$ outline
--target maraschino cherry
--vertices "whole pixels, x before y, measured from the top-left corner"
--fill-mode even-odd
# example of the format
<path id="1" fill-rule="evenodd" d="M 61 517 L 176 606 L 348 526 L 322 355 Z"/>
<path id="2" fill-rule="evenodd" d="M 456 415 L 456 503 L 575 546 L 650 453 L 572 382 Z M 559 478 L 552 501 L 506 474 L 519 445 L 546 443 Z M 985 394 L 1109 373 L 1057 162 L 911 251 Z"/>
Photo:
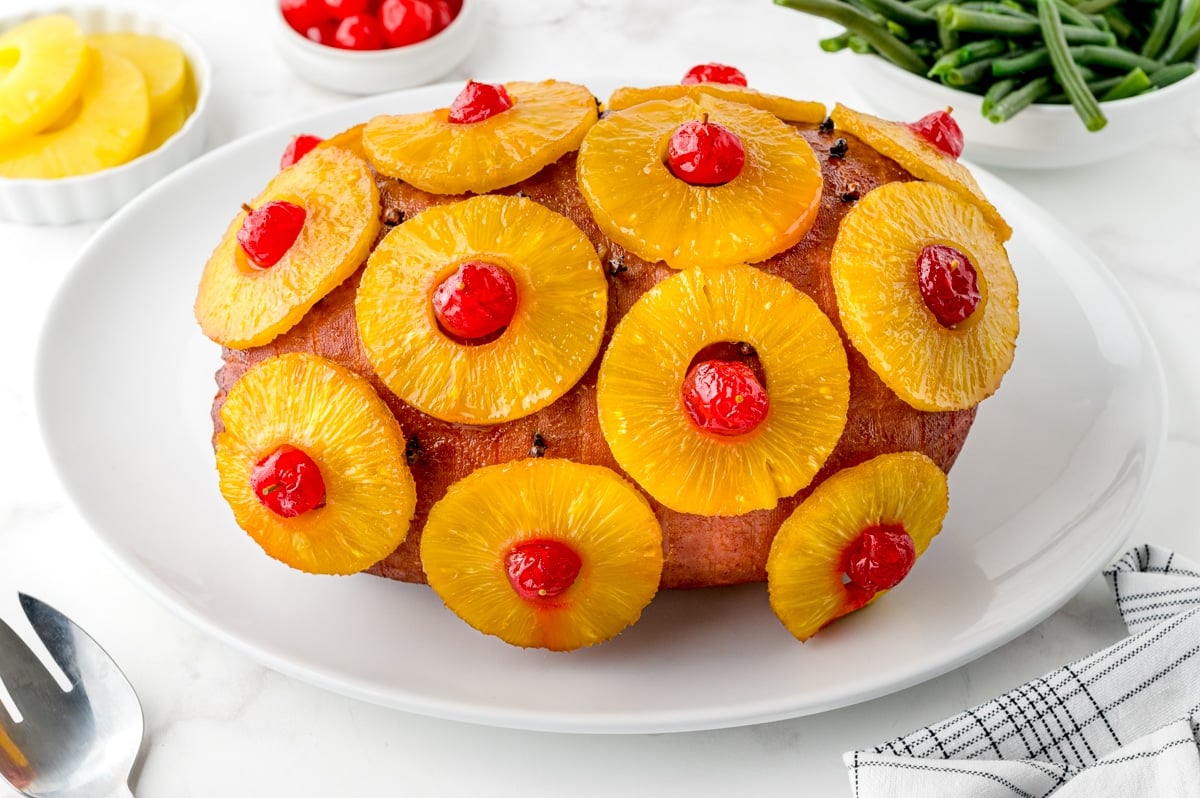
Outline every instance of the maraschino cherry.
<path id="1" fill-rule="evenodd" d="M 964 145 L 964 137 L 961 129 L 951 115 L 951 109 L 946 109 L 933 112 L 924 116 L 908 126 L 937 148 L 956 160 L 961 155 Z"/>
<path id="2" fill-rule="evenodd" d="M 924 303 L 940 324 L 948 328 L 963 322 L 975 312 L 981 301 L 977 272 L 966 255 L 951 246 L 940 244 L 925 246 L 918 257 L 917 264 L 918 285 Z"/>
<path id="3" fill-rule="evenodd" d="M 379 7 L 378 17 L 384 30 L 384 37 L 389 46 L 396 47 L 416 43 L 432 36 L 438 24 L 435 7 L 425 0 L 384 0 Z"/>
<path id="4" fill-rule="evenodd" d="M 558 597 L 575 582 L 582 565 L 581 559 L 571 547 L 560 541 L 547 539 L 526 541 L 513 546 L 504 558 L 508 577 L 514 591 L 524 599 L 533 601 Z"/>
<path id="5" fill-rule="evenodd" d="M 298 161 L 318 144 L 324 140 L 320 137 L 308 134 L 301 134 L 293 137 L 285 149 L 280 162 L 280 170 L 285 169 Z"/>
<path id="6" fill-rule="evenodd" d="M 845 552 L 843 564 L 844 572 L 852 585 L 871 595 L 880 591 L 890 589 L 900 583 L 909 572 L 916 560 L 915 546 L 912 539 L 901 525 L 890 524 L 873 526 L 863 531 L 850 545 Z"/>
<path id="7" fill-rule="evenodd" d="M 667 165 L 673 175 L 691 185 L 704 186 L 717 186 L 730 182 L 741 173 L 745 162 L 745 150 L 738 136 L 724 126 L 708 121 L 707 114 L 701 119 L 688 122 L 680 126 L 671 137 L 668 144 Z"/>
<path id="8" fill-rule="evenodd" d="M 298 448 L 284 444 L 256 464 L 251 473 L 251 487 L 261 503 L 273 512 L 284 518 L 292 518 L 325 505 L 326 489 L 320 469 L 310 456 Z"/>
<path id="9" fill-rule="evenodd" d="M 333 45 L 342 49 L 357 50 L 374 50 L 381 49 L 384 44 L 384 31 L 378 20 L 372 14 L 364 13 L 345 17 L 340 22 L 335 30 Z"/>
<path id="10" fill-rule="evenodd" d="M 517 287 L 511 275 L 504 269 L 494 264 L 478 261 L 471 261 L 463 264 L 437 287 L 432 298 L 434 313 L 443 330 L 459 338 L 469 341 L 485 338 L 507 327 L 511 322 L 517 307 Z"/>
<path id="11" fill-rule="evenodd" d="M 270 201 L 255 209 L 243 205 L 248 214 L 236 236 L 238 243 L 252 264 L 259 269 L 267 269 L 275 265 L 293 245 L 303 228 L 307 214 L 303 207 L 287 201 Z"/>
<path id="12" fill-rule="evenodd" d="M 717 435 L 730 436 L 745 434 L 753 430 L 766 418 L 770 406 L 767 392 L 752 369 L 745 364 L 737 361 L 709 360 L 694 365 L 685 378 L 682 389 L 682 397 L 685 409 L 697 428 Z"/>
<path id="13" fill-rule="evenodd" d="M 683 77 L 680 84 L 687 85 L 702 83 L 717 83 L 744 87 L 748 86 L 746 77 L 740 70 L 734 67 L 717 63 L 709 63 L 692 67 Z"/>
<path id="14" fill-rule="evenodd" d="M 454 124 L 468 124 L 483 121 L 511 108 L 513 103 L 504 86 L 500 84 L 489 84 L 469 80 L 465 87 L 456 97 L 449 109 L 448 120 Z"/>

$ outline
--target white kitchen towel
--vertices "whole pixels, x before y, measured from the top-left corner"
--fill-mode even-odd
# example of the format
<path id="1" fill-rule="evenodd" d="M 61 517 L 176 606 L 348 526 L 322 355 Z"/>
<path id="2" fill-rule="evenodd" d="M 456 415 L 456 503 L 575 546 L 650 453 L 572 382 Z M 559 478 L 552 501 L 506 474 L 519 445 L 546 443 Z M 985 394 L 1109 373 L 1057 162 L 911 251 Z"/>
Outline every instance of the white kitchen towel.
<path id="1" fill-rule="evenodd" d="M 855 798 L 1045 798 L 1200 798 L 1200 567 L 1160 547 L 1144 545 L 1129 551 L 1105 573 L 1131 636 L 1110 647 L 1061 668 L 962 713 L 869 750 L 846 753 L 845 760 Z"/>

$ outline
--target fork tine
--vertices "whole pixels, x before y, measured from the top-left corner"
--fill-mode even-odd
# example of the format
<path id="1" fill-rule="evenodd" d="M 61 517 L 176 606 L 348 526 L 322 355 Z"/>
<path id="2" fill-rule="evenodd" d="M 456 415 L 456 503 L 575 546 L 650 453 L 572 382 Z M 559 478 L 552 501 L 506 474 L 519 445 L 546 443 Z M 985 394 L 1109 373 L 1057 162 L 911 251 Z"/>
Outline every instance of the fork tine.
<path id="1" fill-rule="evenodd" d="M 90 636 L 66 616 L 50 605 L 32 596 L 19 592 L 18 597 L 23 610 L 32 627 L 73 687 L 80 683 L 77 657 L 85 653 L 95 655 L 94 649 L 98 650 L 102 659 L 108 658 Z"/>
<path id="2" fill-rule="evenodd" d="M 61 700 L 62 690 L 51 674 L 24 641 L 7 623 L 0 619 L 0 676 L 18 710 L 24 713 L 23 706 L 33 705 L 37 706 L 44 705 L 57 698 Z"/>

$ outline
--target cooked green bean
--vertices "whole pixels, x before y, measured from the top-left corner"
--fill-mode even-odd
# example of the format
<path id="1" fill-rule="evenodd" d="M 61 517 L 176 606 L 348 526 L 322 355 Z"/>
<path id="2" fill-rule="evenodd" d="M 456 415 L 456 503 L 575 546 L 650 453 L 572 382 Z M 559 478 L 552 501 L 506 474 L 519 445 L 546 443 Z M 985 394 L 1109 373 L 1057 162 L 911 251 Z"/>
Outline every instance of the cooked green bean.
<path id="1" fill-rule="evenodd" d="M 821 49 L 826 52 L 837 52 L 846 49 L 849 43 L 850 35 L 847 31 L 838 35 L 821 39 L 818 43 Z"/>
<path id="2" fill-rule="evenodd" d="M 944 6 L 939 9 L 938 19 L 939 25 L 963 33 L 985 33 L 995 35 L 1022 36 L 1034 36 L 1042 31 L 1036 19 L 1026 16 L 1014 16 L 975 11 L 957 6 Z M 1059 22 L 1067 41 L 1072 44 L 1089 44 L 1114 45 L 1116 41 L 1114 34 L 1096 28 L 1071 25 L 1063 25 Z"/>
<path id="3" fill-rule="evenodd" d="M 993 105 L 986 117 L 991 123 L 1000 123 L 1008 120 L 1017 113 L 1050 93 L 1054 85 L 1053 81 L 1047 76 L 1041 76 L 1008 93 Z"/>
<path id="4" fill-rule="evenodd" d="M 960 88 L 975 84 L 987 77 L 991 77 L 992 59 L 989 58 L 951 69 L 945 76 L 945 81 L 948 85 Z"/>
<path id="5" fill-rule="evenodd" d="M 1074 7 L 1079 11 L 1086 14 L 1096 14 L 1102 12 L 1111 7 L 1118 4 L 1122 0 L 1083 0 Z"/>
<path id="6" fill-rule="evenodd" d="M 992 64 L 992 74 L 996 77 L 1008 77 L 1045 68 L 1050 65 L 1050 58 L 1047 49 L 1042 47 L 1018 53 L 996 59 Z"/>
<path id="7" fill-rule="evenodd" d="M 865 6 L 903 25 L 919 28 L 924 27 L 931 27 L 936 24 L 935 17 L 928 12 L 913 8 L 900 0 L 858 0 Z"/>
<path id="8" fill-rule="evenodd" d="M 983 98 L 981 111 L 986 118 L 996 104 L 1020 85 L 1015 78 L 1009 78 L 994 82 L 988 89 Z"/>
<path id="9" fill-rule="evenodd" d="M 967 43 L 940 56 L 926 75 L 932 77 L 939 77 L 945 74 L 950 70 L 986 58 L 999 56 L 1007 52 L 1008 44 L 1002 39 L 986 39 Z"/>
<path id="10" fill-rule="evenodd" d="M 1180 12 L 1175 29 L 1168 44 L 1168 48 L 1176 46 L 1183 38 L 1191 28 L 1200 22 L 1200 3 L 1196 0 L 1192 0 L 1184 5 Z"/>
<path id="11" fill-rule="evenodd" d="M 1171 43 L 1160 59 L 1165 63 L 1173 63 L 1181 60 L 1200 47 L 1200 21 L 1190 27 L 1179 40 Z"/>
<path id="12" fill-rule="evenodd" d="M 1135 96 L 1145 91 L 1153 86 L 1145 71 L 1140 68 L 1135 68 L 1122 78 L 1110 89 L 1101 93 L 1099 99 L 1103 101 L 1110 101 Z"/>
<path id="13" fill-rule="evenodd" d="M 1163 67 L 1149 75 L 1150 82 L 1157 88 L 1161 88 L 1193 75 L 1197 70 L 1196 64 L 1188 62 L 1182 62 Z"/>
<path id="14" fill-rule="evenodd" d="M 882 55 L 904 69 L 923 75 L 929 66 L 906 44 L 882 26 L 877 25 L 861 12 L 836 0 L 775 0 L 776 4 L 829 19 L 841 25 L 853 34 L 860 36 Z"/>
<path id="15" fill-rule="evenodd" d="M 1145 71 L 1149 72 L 1159 68 L 1160 64 L 1154 60 L 1118 47 L 1105 47 L 1089 45 L 1070 48 L 1070 55 L 1077 63 L 1123 70 L 1129 70 L 1140 67 Z"/>
<path id="16" fill-rule="evenodd" d="M 1175 27 L 1180 7 L 1180 0 L 1164 0 L 1155 15 L 1153 25 L 1141 50 L 1142 55 L 1149 58 L 1156 58 L 1162 51 Z"/>
<path id="17" fill-rule="evenodd" d="M 1088 87 L 1080 70 L 1069 49 L 1062 21 L 1053 0 L 1038 0 L 1038 17 L 1056 77 L 1066 93 L 1076 111 L 1088 130 L 1095 131 L 1102 129 L 1107 121 L 1096 99 Z"/>

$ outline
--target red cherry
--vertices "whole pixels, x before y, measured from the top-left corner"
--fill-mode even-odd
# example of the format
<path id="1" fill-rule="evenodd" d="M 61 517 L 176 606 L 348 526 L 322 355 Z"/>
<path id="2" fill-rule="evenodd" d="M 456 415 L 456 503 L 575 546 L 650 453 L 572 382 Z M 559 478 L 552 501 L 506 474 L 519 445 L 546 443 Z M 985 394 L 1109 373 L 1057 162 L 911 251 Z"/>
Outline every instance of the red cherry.
<path id="1" fill-rule="evenodd" d="M 449 108 L 448 121 L 455 124 L 467 124 L 485 120 L 512 107 L 512 101 L 503 85 L 482 83 L 469 80 L 464 88 L 457 96 Z"/>
<path id="2" fill-rule="evenodd" d="M 304 36 L 315 43 L 327 46 L 335 46 L 334 39 L 338 24 L 336 21 L 328 20 L 317 25 L 313 25 L 302 31 Z"/>
<path id="3" fill-rule="evenodd" d="M 378 21 L 373 15 L 364 13 L 348 17 L 341 21 L 334 35 L 333 45 L 341 49 L 358 50 L 377 50 L 383 47 L 383 30 Z"/>
<path id="4" fill-rule="evenodd" d="M 384 36 L 388 44 L 393 47 L 399 47 L 423 41 L 433 35 L 435 28 L 435 8 L 425 0 L 384 0 L 379 9 L 379 18 L 384 30 Z"/>
<path id="5" fill-rule="evenodd" d="M 284 169 L 294 164 L 321 142 L 323 138 L 308 134 L 301 134 L 293 137 L 285 149 L 280 162 L 280 170 Z"/>
<path id="6" fill-rule="evenodd" d="M 872 595 L 882 590 L 891 589 L 901 582 L 911 569 L 916 559 L 915 547 L 912 539 L 901 524 L 889 524 L 868 527 L 847 548 L 844 555 L 844 572 L 853 586 Z"/>
<path id="7" fill-rule="evenodd" d="M 251 210 L 246 206 L 248 214 L 237 234 L 237 241 L 253 265 L 264 270 L 274 266 L 294 243 L 305 223 L 306 213 L 304 207 L 285 201 L 273 201 Z"/>
<path id="8" fill-rule="evenodd" d="M 747 77 L 740 70 L 734 67 L 717 63 L 709 63 L 692 67 L 681 80 L 681 84 L 686 85 L 701 83 L 717 83 L 747 87 Z"/>
<path id="9" fill-rule="evenodd" d="M 309 28 L 319 26 L 329 19 L 323 0 L 280 0 L 279 5 L 282 15 L 290 27 L 304 35 Z"/>
<path id="10" fill-rule="evenodd" d="M 342 20 L 349 17 L 369 12 L 370 0 L 323 0 L 327 15 L 337 20 Z"/>
<path id="11" fill-rule="evenodd" d="M 950 113 L 950 109 L 931 112 L 908 126 L 944 153 L 955 159 L 961 155 L 964 145 L 964 137 L 961 129 Z"/>
<path id="12" fill-rule="evenodd" d="M 324 506 L 326 495 L 325 484 L 319 468 L 314 460 L 300 449 L 284 444 L 256 464 L 251 473 L 251 487 L 260 502 L 273 512 L 285 518 L 291 518 Z"/>
<path id="13" fill-rule="evenodd" d="M 718 124 L 707 122 L 707 114 L 704 119 L 683 124 L 673 134 L 668 144 L 667 165 L 675 176 L 691 185 L 714 186 L 728 183 L 739 175 L 745 163 L 745 150 L 738 136 L 728 129 Z"/>
<path id="14" fill-rule="evenodd" d="M 918 256 L 917 265 L 919 290 L 926 306 L 942 326 L 951 327 L 970 317 L 979 306 L 981 299 L 977 273 L 967 256 L 960 251 L 947 245 L 937 244 L 926 246 Z"/>
<path id="15" fill-rule="evenodd" d="M 455 19 L 459 12 L 461 5 L 456 5 L 448 0 L 432 0 L 431 4 L 434 10 L 434 33 L 439 32 L 447 27 Z"/>
<path id="16" fill-rule="evenodd" d="M 582 565 L 580 557 L 569 545 L 556 540 L 530 540 L 514 545 L 505 556 L 505 565 L 509 581 L 516 593 L 526 600 L 535 601 L 557 597 L 571 587 L 578 575 Z"/>
<path id="17" fill-rule="evenodd" d="M 737 361 L 710 360 L 697 363 L 686 375 L 682 388 L 682 397 L 685 408 L 693 424 L 700 429 L 717 435 L 730 436 L 744 434 L 753 430 L 766 418 L 769 408 L 769 399 L 766 391 L 751 368 L 745 364 Z"/>
<path id="18" fill-rule="evenodd" d="M 517 289 L 514 280 L 506 270 L 491 263 L 472 261 L 463 264 L 439 285 L 433 294 L 432 303 L 435 315 L 444 330 L 452 335 L 470 341 L 486 337 L 504 328 L 511 323 L 517 304 Z"/>

